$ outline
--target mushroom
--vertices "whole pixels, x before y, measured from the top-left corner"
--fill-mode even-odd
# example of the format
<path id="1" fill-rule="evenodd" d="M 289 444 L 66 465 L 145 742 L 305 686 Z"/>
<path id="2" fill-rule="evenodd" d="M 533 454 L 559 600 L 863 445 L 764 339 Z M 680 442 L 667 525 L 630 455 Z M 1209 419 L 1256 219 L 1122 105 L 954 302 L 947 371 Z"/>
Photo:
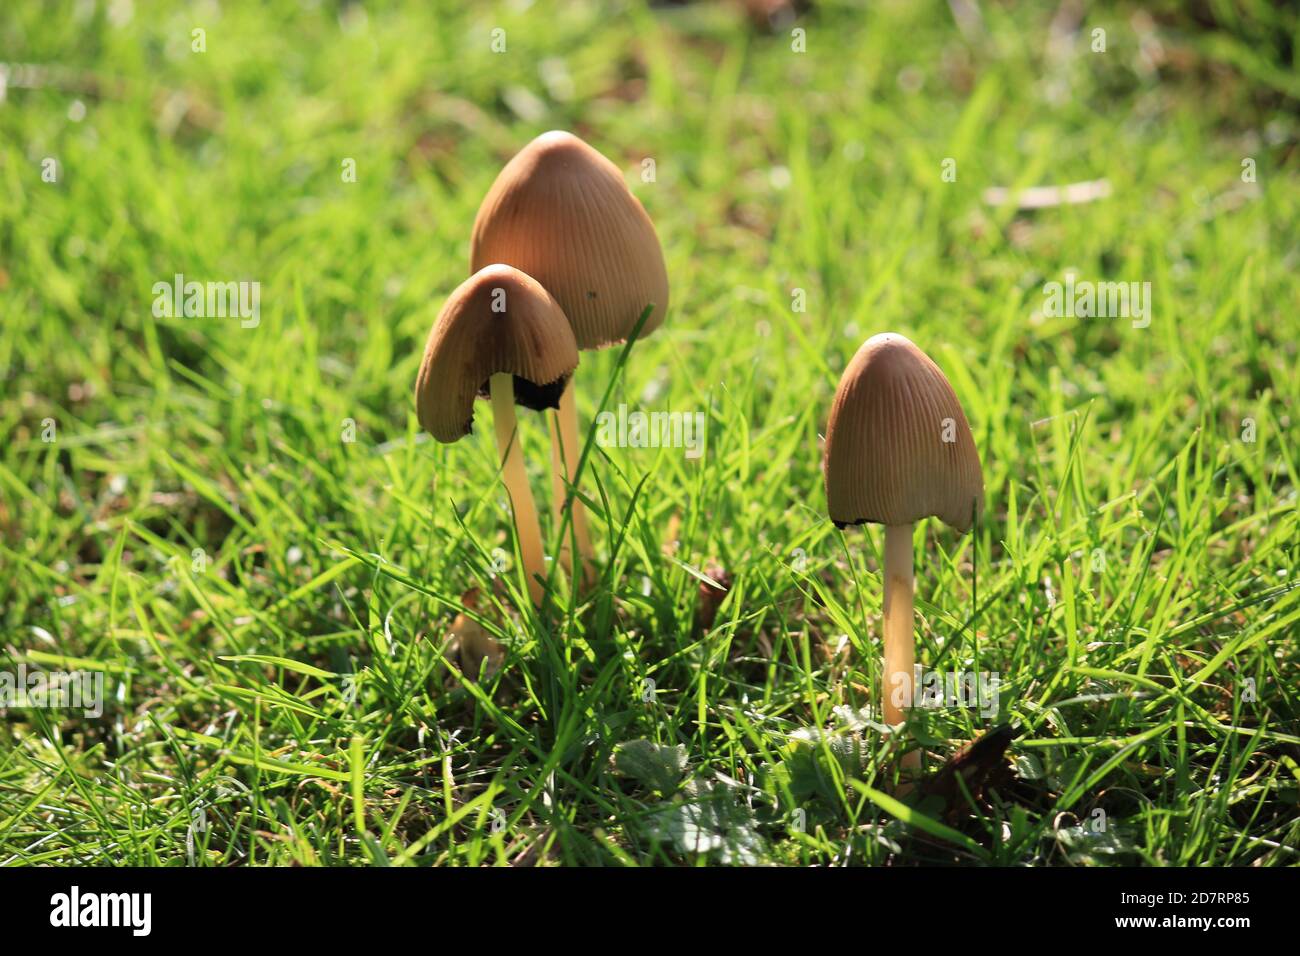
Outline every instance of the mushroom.
<path id="1" fill-rule="evenodd" d="M 571 323 L 580 350 L 596 349 L 628 339 L 646 307 L 654 306 L 639 335 L 645 336 L 662 324 L 668 301 L 668 283 L 662 250 L 655 229 L 639 200 L 630 192 L 619 169 L 599 152 L 571 133 L 555 130 L 538 136 L 507 163 L 483 200 L 474 224 L 471 242 L 471 270 L 492 262 L 507 263 L 536 278 L 555 297 Z M 562 393 L 552 429 L 554 509 L 558 524 L 566 508 L 571 508 L 573 531 L 583 561 L 589 572 L 592 550 L 584 510 L 575 488 L 581 453 L 572 383 Z M 562 563 L 573 570 L 566 541 L 561 548 Z"/>
<path id="2" fill-rule="evenodd" d="M 897 725 L 905 719 L 904 708 L 912 704 L 914 658 L 913 523 L 933 515 L 962 533 L 970 528 L 983 504 L 983 480 L 979 456 L 965 415 L 949 382 L 937 365 L 908 339 L 892 332 L 873 336 L 862 345 L 845 370 L 838 385 L 826 432 L 825 485 L 829 515 L 838 528 L 869 522 L 885 525 L 883 711 L 886 724 Z M 919 754 L 911 753 L 903 761 L 904 768 L 919 767 Z"/>
<path id="3" fill-rule="evenodd" d="M 419 424 L 439 441 L 451 444 L 472 431 L 475 397 L 490 395 L 503 482 L 510 499 L 528 588 L 534 604 L 541 604 L 546 576 L 536 504 L 527 479 L 517 435 L 515 403 L 537 410 L 555 407 L 579 359 L 573 332 L 559 305 L 539 282 L 509 265 L 492 264 L 476 272 L 451 294 L 431 329 L 416 384 L 415 397 Z"/>

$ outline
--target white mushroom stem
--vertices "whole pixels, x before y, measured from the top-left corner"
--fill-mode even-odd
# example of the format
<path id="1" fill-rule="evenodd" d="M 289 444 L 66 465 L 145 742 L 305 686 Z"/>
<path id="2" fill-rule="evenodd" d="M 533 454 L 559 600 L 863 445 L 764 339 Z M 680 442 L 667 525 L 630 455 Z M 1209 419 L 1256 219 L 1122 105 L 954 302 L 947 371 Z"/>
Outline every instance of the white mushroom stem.
<path id="1" fill-rule="evenodd" d="M 590 583 L 593 573 L 593 553 L 583 503 L 570 488 L 576 488 L 576 477 L 582 451 L 579 435 L 574 388 L 571 377 L 560 397 L 558 409 L 551 420 L 553 499 L 553 511 L 557 527 L 563 527 L 564 508 L 570 507 L 572 512 L 572 527 L 581 557 L 584 580 Z M 561 560 L 565 569 L 572 575 L 573 569 L 569 535 L 567 531 L 561 544 Z"/>
<path id="2" fill-rule="evenodd" d="M 883 710 L 885 722 L 893 727 L 905 721 L 907 707 L 913 703 L 913 678 L 915 659 L 914 630 L 913 524 L 885 526 L 884 585 L 883 609 L 884 613 L 884 695 Z M 903 756 L 903 769 L 919 768 L 919 752 L 913 751 Z"/>
<path id="3" fill-rule="evenodd" d="M 521 554 L 530 595 L 535 605 L 540 606 L 543 598 L 546 573 L 543 558 L 542 540 L 536 503 L 528 482 L 518 438 L 512 374 L 498 373 L 491 376 L 490 387 L 495 430 L 501 462 L 502 480 L 510 499 Z"/>

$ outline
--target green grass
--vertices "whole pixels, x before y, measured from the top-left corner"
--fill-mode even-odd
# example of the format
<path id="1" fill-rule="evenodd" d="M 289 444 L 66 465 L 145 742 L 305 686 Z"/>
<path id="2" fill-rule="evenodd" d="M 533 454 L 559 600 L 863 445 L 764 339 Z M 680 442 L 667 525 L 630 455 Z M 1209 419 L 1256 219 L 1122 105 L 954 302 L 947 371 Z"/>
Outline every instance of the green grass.
<path id="1" fill-rule="evenodd" d="M 897 863 L 1296 865 L 1300 843 L 1300 595 L 1296 578 L 1300 296 L 1297 71 L 1256 34 L 1296 37 L 1297 16 L 1246 3 L 1235 30 L 1205 31 L 1175 16 L 1147 23 L 1128 6 L 1094 9 L 1075 34 L 1052 39 L 1052 6 L 983 4 L 983 32 L 963 37 L 944 4 L 819 4 L 803 18 L 808 52 L 754 29 L 729 5 L 375 4 L 368 15 L 330 3 L 137 4 L 130 22 L 112 23 L 105 4 L 15 2 L 0 10 L 0 62 L 50 68 L 9 75 L 0 128 L 0 667 L 103 670 L 105 715 L 13 707 L 0 717 L 0 863 L 62 865 Z M 418 434 L 411 393 L 425 336 L 442 300 L 467 274 L 469 228 L 481 196 L 513 151 L 550 127 L 575 130 L 622 167 L 661 232 L 673 293 L 666 325 L 630 349 L 583 355 L 576 383 L 584 423 L 600 405 L 708 413 L 707 454 L 595 447 L 585 472 L 602 578 L 580 601 L 558 580 L 548 609 L 532 611 L 516 573 L 492 579 L 492 549 L 512 549 L 485 402 L 473 436 L 447 447 Z M 941 364 L 966 408 L 984 463 L 988 512 L 972 536 L 926 522 L 917 529 L 918 656 L 927 666 L 996 671 L 1002 681 L 998 721 L 961 709 L 918 711 L 909 736 L 932 770 L 995 723 L 1018 722 L 1015 780 L 945 805 L 898 795 L 889 747 L 873 723 L 880 669 L 880 528 L 835 531 L 825 515 L 820 438 L 841 368 L 864 338 L 885 329 L 905 333 Z M 1043 318 L 1043 285 L 1070 269 L 1087 279 L 1151 282 L 1153 320 Z M 180 272 L 195 280 L 261 281 L 261 322 L 153 317 L 151 286 Z M 501 671 L 477 681 L 449 650 L 451 624 L 469 587 L 483 591 L 476 615 L 507 647 Z M 1109 199 L 1028 213 L 984 203 L 985 188 L 1100 179 L 1111 182 Z M 523 441 L 543 510 L 549 491 L 545 422 L 524 412 Z M 701 627 L 701 573 L 731 577 L 712 626 Z M 1105 54 L 1088 48 L 1094 26 L 1108 30 Z M 492 28 L 506 29 L 507 53 L 490 52 Z M 208 50 L 190 53 L 190 29 L 202 26 Z M 41 182 L 43 158 L 57 159 L 58 182 Z"/>

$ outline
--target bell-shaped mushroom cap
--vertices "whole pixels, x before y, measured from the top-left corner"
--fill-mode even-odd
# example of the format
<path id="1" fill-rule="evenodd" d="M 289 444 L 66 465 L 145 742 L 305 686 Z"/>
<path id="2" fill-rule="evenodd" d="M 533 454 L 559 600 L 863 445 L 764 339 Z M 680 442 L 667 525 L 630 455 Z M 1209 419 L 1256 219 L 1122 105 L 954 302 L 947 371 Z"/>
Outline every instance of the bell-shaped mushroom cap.
<path id="1" fill-rule="evenodd" d="M 416 384 L 415 395 L 419 424 L 441 442 L 454 442 L 471 431 L 475 396 L 484 393 L 493 374 L 508 373 L 514 375 L 516 400 L 533 408 L 556 407 L 565 383 L 579 361 L 573 331 L 558 304 L 538 281 L 510 266 L 493 264 L 475 273 L 452 292 L 431 329 Z"/>
<path id="2" fill-rule="evenodd" d="M 627 339 L 646 305 L 656 305 L 640 334 L 647 335 L 662 323 L 668 302 L 668 283 L 662 250 L 654 228 L 640 201 L 630 192 L 618 168 L 583 140 L 564 131 L 551 131 L 536 138 L 510 160 L 498 176 L 481 205 L 474 224 L 471 243 L 471 270 L 496 262 L 507 263 L 534 277 L 554 296 L 572 324 L 580 349 L 597 348 Z"/>
<path id="3" fill-rule="evenodd" d="M 976 510 L 983 507 L 983 481 L 980 461 L 967 419 L 950 384 L 936 364 L 906 337 L 886 332 L 866 340 L 841 376 L 826 433 L 825 482 L 829 515 L 838 527 L 870 521 L 887 525 L 905 525 L 934 515 L 961 532 L 970 528 Z"/>

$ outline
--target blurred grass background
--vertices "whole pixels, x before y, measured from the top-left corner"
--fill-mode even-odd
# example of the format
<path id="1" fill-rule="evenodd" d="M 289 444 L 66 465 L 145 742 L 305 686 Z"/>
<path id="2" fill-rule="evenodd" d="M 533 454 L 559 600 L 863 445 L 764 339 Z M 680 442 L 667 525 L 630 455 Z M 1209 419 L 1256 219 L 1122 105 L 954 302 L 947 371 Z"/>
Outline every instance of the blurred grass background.
<path id="1" fill-rule="evenodd" d="M 93 667 L 109 674 L 105 719 L 11 708 L 0 722 L 0 860 L 10 863 L 711 862 L 1294 863 L 1298 823 L 1296 513 L 1298 127 L 1295 10 L 1249 1 L 1189 4 L 818 3 L 769 17 L 732 4 L 10 2 L 0 12 L 0 625 L 5 666 Z M 672 450 L 603 449 L 590 470 L 605 577 L 591 599 L 538 618 L 491 572 L 490 549 L 511 546 L 488 429 L 452 447 L 418 437 L 410 394 L 424 338 L 443 297 L 465 277 L 473 213 L 500 166 L 533 136 L 552 127 L 574 130 L 621 166 L 660 231 L 673 289 L 667 324 L 634 348 L 611 404 L 709 413 L 708 455 L 696 464 Z M 933 666 L 995 668 L 1003 675 L 1002 717 L 1024 721 L 1015 780 L 975 814 L 933 805 L 906 823 L 879 805 L 891 765 L 868 719 L 878 681 L 877 532 L 834 533 L 823 511 L 820 435 L 840 370 L 863 338 L 901 331 L 937 359 L 965 403 L 984 462 L 990 515 L 975 537 L 919 531 L 920 659 Z M 1043 317 L 1043 285 L 1070 270 L 1087 279 L 1152 283 L 1152 323 Z M 262 323 L 153 317 L 151 287 L 173 277 L 261 283 Z M 462 677 L 447 644 L 470 587 L 485 593 L 480 617 L 508 649 L 501 672 L 481 682 Z M 984 190 L 1107 179 L 1108 199 L 1034 212 L 985 203 Z M 932 768 L 987 727 L 974 713 L 918 715 Z M 577 401 L 589 422 L 618 356 L 584 354 Z M 539 496 L 546 495 L 546 431 L 534 416 L 523 437 Z M 1082 826 L 1099 808 L 1116 823 L 1098 834 Z"/>

